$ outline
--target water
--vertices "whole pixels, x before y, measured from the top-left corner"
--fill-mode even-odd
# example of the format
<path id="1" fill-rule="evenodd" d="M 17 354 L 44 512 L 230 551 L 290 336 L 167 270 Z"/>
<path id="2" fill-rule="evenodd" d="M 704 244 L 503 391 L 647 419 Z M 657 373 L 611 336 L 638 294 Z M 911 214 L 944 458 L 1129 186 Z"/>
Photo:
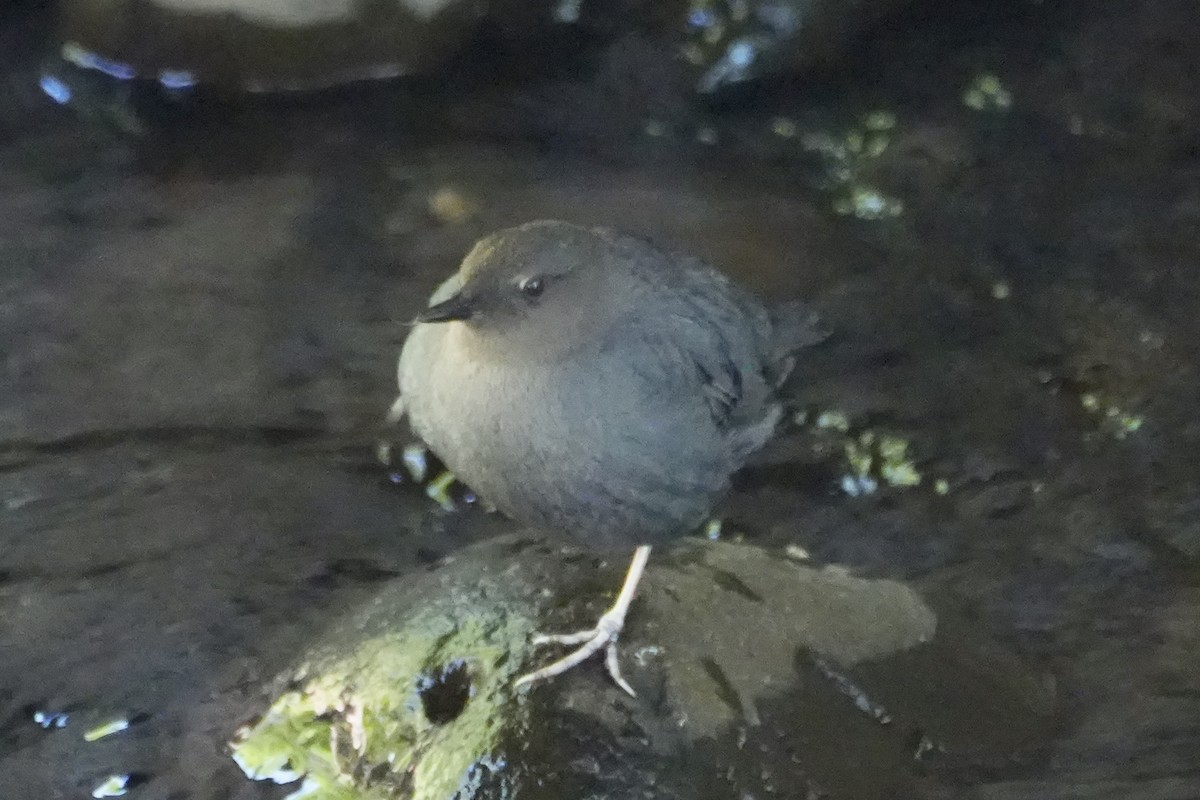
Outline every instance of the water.
<path id="1" fill-rule="evenodd" d="M 486 513 L 445 513 L 408 484 L 394 486 L 372 457 L 380 421 L 394 397 L 394 359 L 411 315 L 480 234 L 543 215 L 620 226 L 682 244 L 767 295 L 810 297 L 836 333 L 797 370 L 796 407 L 845 416 L 847 431 L 799 425 L 765 467 L 744 477 L 727 505 L 725 530 L 871 574 L 907 579 L 1055 677 L 1063 704 L 1060 735 L 1020 763 L 961 775 L 952 797 L 1193 797 L 1200 794 L 1200 571 L 1197 375 L 1199 292 L 1196 21 L 1188 4 L 1043 4 L 970 22 L 938 8 L 863 43 L 840 72 L 719 105 L 646 118 L 577 90 L 578 103 L 551 105 L 561 88 L 369 86 L 308 98 L 134 97 L 141 135 L 120 124 L 127 106 L 58 107 L 39 91 L 41 13 L 4 23 L 0 125 L 0 500 L 0 769 L 8 798 L 81 794 L 112 774 L 148 775 L 156 797 L 259 797 L 215 746 L 261 701 L 260 687 L 321 624 L 370 595 L 372 586 L 507 528 Z M 919 486 L 887 485 L 881 436 L 902 438 Z M 80 749 L 78 734 L 96 723 L 144 714 L 144 722 Z M 992 74 L 1010 97 L 1008 110 L 972 94 Z M 71 715 L 67 727 L 48 731 L 33 721 L 38 710 Z M 894 116 L 881 145 L 874 113 Z"/>

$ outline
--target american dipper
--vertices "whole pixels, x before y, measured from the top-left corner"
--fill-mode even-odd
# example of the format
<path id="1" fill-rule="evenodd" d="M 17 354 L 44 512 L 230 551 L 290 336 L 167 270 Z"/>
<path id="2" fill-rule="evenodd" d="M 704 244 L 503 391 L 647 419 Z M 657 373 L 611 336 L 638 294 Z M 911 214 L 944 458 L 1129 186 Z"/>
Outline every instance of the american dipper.
<path id="1" fill-rule="evenodd" d="M 819 338 L 808 314 L 793 304 L 774 314 L 707 264 L 616 231 L 540 220 L 497 232 L 479 241 L 417 317 L 398 360 L 399 396 L 389 417 L 393 422 L 407 414 L 411 427 L 461 481 L 509 517 L 540 529 L 567 532 L 596 548 L 638 547 L 618 599 L 592 630 L 564 636 L 539 636 L 534 642 L 582 645 L 568 656 L 519 680 L 520 684 L 560 674 L 605 647 L 608 671 L 623 690 L 634 693 L 619 671 L 616 642 L 652 546 L 697 529 L 729 487 L 732 474 L 771 437 L 783 413 L 775 391 L 792 368 L 794 350 Z"/>

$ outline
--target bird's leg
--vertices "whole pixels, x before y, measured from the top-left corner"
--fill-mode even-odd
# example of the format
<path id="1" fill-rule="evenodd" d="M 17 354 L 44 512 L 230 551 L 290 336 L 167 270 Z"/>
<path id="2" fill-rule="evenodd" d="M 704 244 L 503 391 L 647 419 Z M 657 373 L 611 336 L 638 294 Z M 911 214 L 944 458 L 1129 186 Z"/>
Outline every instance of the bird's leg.
<path id="1" fill-rule="evenodd" d="M 637 695 L 620 673 L 617 644 L 629 609 L 651 553 L 651 546 L 643 545 L 636 549 L 620 592 L 612 607 L 600 617 L 593 629 L 562 635 L 537 635 L 533 640 L 534 646 L 548 643 L 580 646 L 565 657 L 545 667 L 522 676 L 515 682 L 519 686 L 559 675 L 581 663 L 603 648 L 606 652 L 605 665 L 612 679 L 631 696 Z"/>

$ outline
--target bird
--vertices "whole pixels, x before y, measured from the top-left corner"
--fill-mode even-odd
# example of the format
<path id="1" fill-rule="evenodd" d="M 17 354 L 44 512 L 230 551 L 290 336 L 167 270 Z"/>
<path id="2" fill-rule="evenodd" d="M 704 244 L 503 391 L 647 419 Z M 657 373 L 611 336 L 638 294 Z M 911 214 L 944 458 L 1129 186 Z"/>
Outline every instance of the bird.
<path id="1" fill-rule="evenodd" d="M 785 412 L 779 389 L 792 370 L 797 350 L 824 337 L 814 315 L 796 300 L 771 309 L 701 259 L 618 230 L 543 219 L 498 231 L 479 240 L 414 320 L 398 360 L 399 395 L 387 417 L 392 424 L 407 416 L 410 429 L 483 501 L 514 520 L 536 529 L 568 533 L 592 549 L 635 549 L 617 600 L 592 629 L 571 634 L 537 635 L 533 643 L 576 646 L 570 654 L 517 680 L 519 686 L 559 675 L 604 649 L 607 672 L 626 693 L 636 694 L 620 672 L 617 643 L 653 547 L 697 530 L 730 488 L 731 477 L 773 436 Z"/>

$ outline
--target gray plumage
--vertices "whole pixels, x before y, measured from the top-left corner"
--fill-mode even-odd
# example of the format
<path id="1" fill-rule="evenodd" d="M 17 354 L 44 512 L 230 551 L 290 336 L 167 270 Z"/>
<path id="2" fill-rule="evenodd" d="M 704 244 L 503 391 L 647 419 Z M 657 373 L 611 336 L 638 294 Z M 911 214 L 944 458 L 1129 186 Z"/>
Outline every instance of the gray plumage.
<path id="1" fill-rule="evenodd" d="M 436 291 L 421 318 L 406 340 L 399 362 L 399 413 L 406 413 L 412 428 L 463 482 L 511 518 L 537 527 L 569 533 L 598 548 L 651 544 L 698 528 L 727 489 L 732 475 L 771 437 L 783 413 L 775 392 L 792 367 L 791 352 L 815 338 L 809 317 L 797 306 L 773 316 L 754 298 L 696 258 L 660 250 L 640 239 L 607 230 L 544 220 L 498 232 L 478 242 L 458 271 Z"/>

